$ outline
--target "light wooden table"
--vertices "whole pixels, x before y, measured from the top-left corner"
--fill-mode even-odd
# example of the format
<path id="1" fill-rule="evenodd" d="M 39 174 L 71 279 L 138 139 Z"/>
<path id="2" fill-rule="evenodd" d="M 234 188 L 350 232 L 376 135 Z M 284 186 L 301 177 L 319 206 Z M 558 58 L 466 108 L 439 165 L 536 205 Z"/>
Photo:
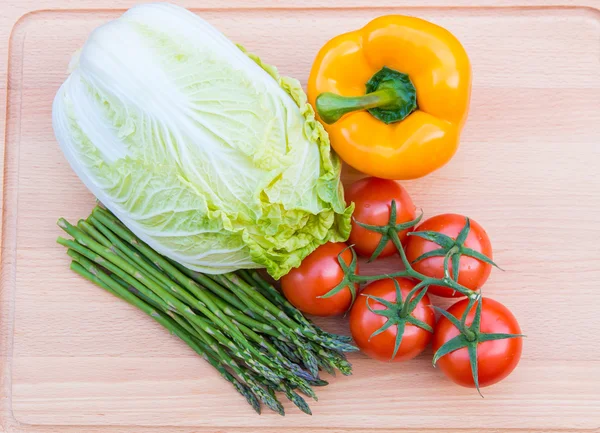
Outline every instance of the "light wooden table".
<path id="1" fill-rule="evenodd" d="M 600 427 L 600 13 L 598 0 L 479 0 L 418 0 L 396 1 L 336 0 L 180 1 L 270 63 L 305 82 L 311 62 L 319 47 L 331 36 L 361 26 L 374 16 L 390 13 L 418 15 L 447 27 L 460 38 L 472 59 L 474 78 L 472 108 L 459 152 L 449 165 L 426 179 L 404 183 L 416 202 L 429 215 L 450 211 L 468 214 L 487 228 L 495 247 L 495 258 L 507 272 L 493 272 L 484 293 L 506 304 L 518 318 L 527 337 L 520 366 L 505 382 L 486 390 L 483 401 L 473 390 L 456 387 L 429 365 L 431 353 L 404 364 L 384 364 L 354 355 L 355 375 L 336 379 L 320 393 L 311 418 L 288 406 L 285 419 L 267 413 L 257 417 L 224 381 L 185 346 L 135 310 L 70 273 L 66 254 L 54 241 L 61 231 L 54 224 L 59 215 L 75 220 L 88 214 L 94 201 L 67 165 L 54 139 L 51 126 L 51 101 L 65 74 L 70 54 L 83 43 L 89 31 L 137 2 L 131 1 L 87 0 L 3 0 L 0 7 L 0 115 L 7 122 L 0 122 L 2 182 L 2 248 L 0 304 L 0 426 L 7 432 L 337 432 L 376 430 L 380 432 L 508 432 L 591 431 Z M 326 327 L 344 331 L 343 319 L 321 322 Z M 378 263 L 373 271 L 393 268 L 394 260 Z M 346 171 L 345 182 L 359 177 L 357 173 Z"/>

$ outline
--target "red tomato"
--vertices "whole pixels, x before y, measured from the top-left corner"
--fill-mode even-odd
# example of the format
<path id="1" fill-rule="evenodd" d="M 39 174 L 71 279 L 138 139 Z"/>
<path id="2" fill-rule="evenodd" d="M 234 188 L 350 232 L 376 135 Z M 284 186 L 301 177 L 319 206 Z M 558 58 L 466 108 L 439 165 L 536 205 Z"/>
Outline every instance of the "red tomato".
<path id="1" fill-rule="evenodd" d="M 520 360 L 522 349 L 522 337 L 517 337 L 482 342 L 477 344 L 477 359 L 479 386 L 483 387 L 491 385 L 500 381 L 510 374 L 515 368 Z M 512 334 L 521 334 L 521 330 L 513 314 L 503 305 L 498 302 L 488 298 L 482 298 L 480 333 L 485 334 L 497 333 Z M 475 387 L 467 348 L 461 348 L 441 357 L 437 362 L 437 365 L 445 375 L 457 384 L 468 387 Z M 442 316 L 438 322 L 434 332 L 433 341 L 433 348 L 436 352 L 443 344 L 460 334 L 459 330 L 446 318 Z M 461 319 L 468 305 L 468 300 L 464 299 L 451 306 L 447 311 L 456 318 Z M 471 325 L 477 308 L 472 307 L 467 317 L 466 325 Z"/>
<path id="2" fill-rule="evenodd" d="M 354 219 L 364 224 L 382 226 L 386 225 L 389 221 L 390 215 L 391 201 L 395 199 L 397 212 L 397 223 L 409 222 L 415 218 L 415 207 L 408 193 L 401 185 L 394 181 L 372 177 L 368 177 L 353 183 L 346 191 L 345 195 L 346 201 L 355 203 Z M 382 235 L 359 226 L 354 220 L 348 243 L 353 244 L 356 252 L 360 255 L 370 257 L 377 247 L 381 239 Z M 394 254 L 396 250 L 392 242 L 388 241 L 379 257 L 385 257 Z M 400 240 L 404 242 L 408 229 L 398 233 Z"/>
<path id="3" fill-rule="evenodd" d="M 346 264 L 350 264 L 352 260 L 352 254 L 345 243 L 328 243 L 319 247 L 303 260 L 300 266 L 291 270 L 288 274 L 282 277 L 281 282 L 283 292 L 290 303 L 304 313 L 320 316 L 331 316 L 345 313 L 351 307 L 352 295 L 348 287 L 344 288 L 336 294 L 328 298 L 321 298 L 340 283 L 344 277 L 344 273 L 338 262 L 338 255 L 342 252 L 342 258 Z M 358 290 L 358 285 L 355 285 L 354 290 Z"/>
<path id="4" fill-rule="evenodd" d="M 479 290 L 489 277 L 492 265 L 476 258 L 461 253 L 459 261 L 459 268 L 458 283 L 474 291 Z M 454 240 L 465 226 L 466 217 L 455 214 L 443 214 L 428 219 L 418 226 L 415 232 L 432 231 L 444 234 Z M 470 230 L 463 245 L 487 257 L 492 260 L 492 247 L 488 236 L 484 229 L 475 220 L 470 220 Z M 435 242 L 411 235 L 407 239 L 405 251 L 408 260 L 412 263 L 422 255 L 434 250 L 438 250 L 442 247 Z M 429 277 L 438 278 L 444 278 L 444 255 L 443 251 L 439 256 L 430 257 L 420 260 L 413 264 L 413 269 Z M 464 296 L 459 293 L 454 293 L 450 288 L 432 285 L 427 293 L 445 297 L 457 297 Z M 452 264 L 456 256 L 450 259 L 450 274 L 453 279 Z"/>
<path id="5" fill-rule="evenodd" d="M 413 358 L 422 352 L 429 343 L 432 337 L 432 333 L 422 328 L 406 322 L 403 335 L 396 356 L 392 359 L 398 329 L 396 324 L 377 335 L 371 336 L 389 320 L 394 320 L 370 311 L 367 306 L 367 301 L 373 310 L 387 310 L 387 307 L 373 299 L 368 299 L 366 295 L 378 297 L 393 303 L 397 302 L 395 285 L 390 278 L 373 282 L 366 286 L 357 299 L 350 313 L 350 328 L 352 336 L 358 347 L 366 354 L 372 358 L 384 361 L 403 361 Z M 418 302 L 414 310 L 407 315 L 426 323 L 432 330 L 435 323 L 435 316 L 427 294 Z M 406 301 L 410 291 L 414 288 L 415 283 L 410 280 L 402 278 L 397 278 L 403 301 Z M 399 314 L 396 320 L 402 320 Z M 414 294 L 410 299 L 414 299 Z"/>

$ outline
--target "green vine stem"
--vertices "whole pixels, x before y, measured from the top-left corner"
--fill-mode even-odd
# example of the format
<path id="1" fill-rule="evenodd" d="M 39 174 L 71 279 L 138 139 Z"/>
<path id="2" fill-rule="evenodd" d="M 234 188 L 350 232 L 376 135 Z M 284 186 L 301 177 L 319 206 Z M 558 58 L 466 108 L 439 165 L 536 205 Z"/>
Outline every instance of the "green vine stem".
<path id="1" fill-rule="evenodd" d="M 344 277 L 341 282 L 329 292 L 322 296 L 326 297 L 331 296 L 346 287 L 355 287 L 355 284 L 362 284 L 378 280 L 389 278 L 411 278 L 419 281 L 416 287 L 421 288 L 435 285 L 449 288 L 471 299 L 477 299 L 477 293 L 460 284 L 451 277 L 447 269 L 443 278 L 437 278 L 429 277 L 415 270 L 407 258 L 405 252 L 398 235 L 398 231 L 414 226 L 421 220 L 422 214 L 414 220 L 408 223 L 396 224 L 396 203 L 393 199 L 391 203 L 390 218 L 387 225 L 381 226 L 372 226 L 360 223 L 361 226 L 369 230 L 382 234 L 381 242 L 385 246 L 388 240 L 391 240 L 397 250 L 405 269 L 397 272 L 378 275 L 368 276 L 359 275 L 356 270 L 358 261 L 357 256 L 353 248 L 350 246 L 352 253 L 352 259 L 349 265 L 341 258 L 341 252 L 338 256 L 338 262 L 344 273 Z M 379 244 L 373 255 L 374 255 L 382 250 Z M 387 236 L 386 240 L 382 237 Z"/>

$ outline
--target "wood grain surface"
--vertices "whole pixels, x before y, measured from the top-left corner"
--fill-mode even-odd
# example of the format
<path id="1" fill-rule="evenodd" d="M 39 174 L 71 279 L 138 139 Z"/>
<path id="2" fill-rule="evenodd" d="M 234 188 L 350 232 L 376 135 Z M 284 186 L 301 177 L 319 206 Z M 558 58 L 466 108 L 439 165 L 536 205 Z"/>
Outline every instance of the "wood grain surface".
<path id="1" fill-rule="evenodd" d="M 304 83 L 318 48 L 336 34 L 362 26 L 373 17 L 388 13 L 414 14 L 449 28 L 463 43 L 472 60 L 474 80 L 471 111 L 459 152 L 449 165 L 429 177 L 403 184 L 428 217 L 441 212 L 466 213 L 486 227 L 495 247 L 495 259 L 506 271 L 494 271 L 483 292 L 510 307 L 527 335 L 521 364 L 506 381 L 485 390 L 483 400 L 473 390 L 456 387 L 430 365 L 431 352 L 404 364 L 377 363 L 359 354 L 353 356 L 354 376 L 333 378 L 312 405 L 314 416 L 308 417 L 286 404 L 287 416 L 255 415 L 229 385 L 187 347 L 136 310 L 69 272 L 66 252 L 54 242 L 60 231 L 54 224 L 60 215 L 72 220 L 87 216 L 95 201 L 67 165 L 55 141 L 51 125 L 51 102 L 58 87 L 65 78 L 68 60 L 93 28 L 119 15 L 135 1 L 85 0 L 0 1 L 0 114 L 0 131 L 4 152 L 0 152 L 2 229 L 0 293 L 0 430 L 9 432 L 88 433 L 153 432 L 343 432 L 375 430 L 379 432 L 496 432 L 597 431 L 600 427 L 600 14 L 598 1 L 515 1 L 435 0 L 370 2 L 366 0 L 181 1 L 238 42 Z M 343 318 L 318 322 L 329 330 L 347 332 Z M 373 264 L 369 272 L 392 270 L 398 263 L 393 259 Z M 345 183 L 361 176 L 347 169 Z"/>

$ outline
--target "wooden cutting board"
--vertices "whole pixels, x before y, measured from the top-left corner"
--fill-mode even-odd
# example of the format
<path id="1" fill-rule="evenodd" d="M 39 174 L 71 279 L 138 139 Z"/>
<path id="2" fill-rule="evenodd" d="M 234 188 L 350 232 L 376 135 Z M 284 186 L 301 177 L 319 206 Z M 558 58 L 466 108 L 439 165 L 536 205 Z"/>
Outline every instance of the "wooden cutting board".
<path id="1" fill-rule="evenodd" d="M 6 432 L 340 432 L 361 431 L 398 432 L 598 431 L 600 424 L 600 13 L 598 0 L 479 0 L 347 0 L 181 1 L 238 42 L 304 83 L 316 51 L 333 35 L 360 27 L 375 16 L 391 13 L 417 15 L 448 28 L 463 42 L 472 60 L 474 79 L 471 111 L 459 152 L 448 166 L 424 179 L 403 184 L 428 217 L 444 211 L 468 214 L 487 228 L 495 248 L 495 259 L 506 271 L 494 271 L 483 292 L 507 305 L 516 314 L 527 337 L 520 366 L 505 382 L 484 390 L 483 400 L 473 390 L 456 387 L 430 366 L 431 352 L 404 364 L 377 363 L 359 354 L 352 356 L 356 374 L 331 379 L 308 417 L 288 405 L 285 419 L 269 413 L 259 416 L 203 361 L 141 313 L 70 273 L 64 249 L 54 242 L 60 231 L 54 224 L 60 215 L 72 220 L 87 216 L 94 202 L 61 155 L 51 129 L 51 101 L 65 76 L 69 58 L 93 28 L 119 15 L 135 1 L 86 0 L 2 0 L 0 18 L 0 116 L 2 184 L 2 238 L 0 312 L 0 426 Z M 343 318 L 319 322 L 329 330 L 347 331 Z M 396 262 L 388 260 L 370 267 L 371 272 L 394 269 Z M 344 176 L 346 183 L 360 176 L 348 169 Z"/>

